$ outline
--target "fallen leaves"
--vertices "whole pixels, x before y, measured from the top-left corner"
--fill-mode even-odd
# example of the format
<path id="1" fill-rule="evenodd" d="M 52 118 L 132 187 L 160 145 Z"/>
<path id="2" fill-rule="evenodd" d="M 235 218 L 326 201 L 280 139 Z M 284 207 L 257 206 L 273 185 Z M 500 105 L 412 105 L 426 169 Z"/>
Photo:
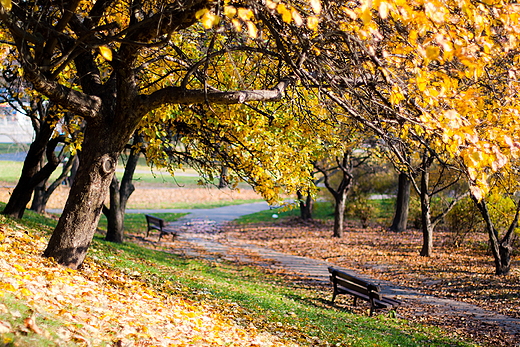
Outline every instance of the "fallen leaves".
<path id="1" fill-rule="evenodd" d="M 33 332 L 37 334 L 42 334 L 43 332 L 37 324 L 36 325 L 35 313 L 32 314 L 32 315 L 24 319 L 24 326 L 29 329 Z"/>
<path id="2" fill-rule="evenodd" d="M 450 242 L 450 234 L 445 232 L 434 232 L 434 256 L 429 258 L 418 256 L 422 243 L 422 234 L 416 230 L 399 233 L 389 232 L 382 228 L 375 229 L 363 229 L 354 223 L 349 224 L 342 239 L 332 238 L 332 222 L 311 221 L 303 223 L 299 218 L 245 226 L 235 225 L 228 225 L 221 239 L 222 243 L 228 238 L 239 239 L 265 247 L 290 254 L 323 260 L 364 273 L 375 279 L 387 280 L 404 287 L 414 288 L 426 294 L 462 301 L 511 317 L 520 318 L 520 262 L 513 258 L 511 275 L 505 276 L 494 276 L 493 257 L 486 252 L 487 236 L 485 233 L 470 235 L 463 247 L 453 247 Z M 441 317 L 434 309 L 414 302 L 414 307 L 403 307 L 397 312 L 408 319 L 449 328 L 455 331 L 463 331 L 466 335 L 482 342 L 500 346 L 511 343 L 511 336 L 501 326 L 485 327 L 478 320 L 470 319 L 462 320 L 458 317 L 451 317 L 444 312 Z"/>
<path id="3" fill-rule="evenodd" d="M 178 295 L 157 292 L 143 282 L 103 264 L 87 259 L 81 271 L 74 271 L 62 267 L 40 256 L 46 245 L 46 241 L 21 225 L 8 225 L 4 216 L 0 218 L 0 304 L 0 333 L 46 335 L 58 345 L 74 340 L 81 345 L 98 345 L 112 342 L 124 346 L 180 346 L 196 344 L 207 346 L 219 346 L 231 343 L 236 346 L 283 346 L 278 337 L 241 326 L 201 303 L 191 302 Z M 8 306 L 8 296 L 26 304 L 32 312 L 16 318 L 16 310 Z M 59 328 L 52 328 L 43 320 L 42 316 L 51 316 L 59 320 Z M 23 319 L 23 325 L 12 324 Z"/>

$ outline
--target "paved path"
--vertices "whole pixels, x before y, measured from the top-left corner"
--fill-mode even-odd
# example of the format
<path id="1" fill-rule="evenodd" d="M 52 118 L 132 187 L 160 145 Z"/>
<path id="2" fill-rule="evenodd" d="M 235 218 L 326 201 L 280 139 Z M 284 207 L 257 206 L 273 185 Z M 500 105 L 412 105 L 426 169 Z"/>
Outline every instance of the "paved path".
<path id="1" fill-rule="evenodd" d="M 224 222 L 233 220 L 241 216 L 269 209 L 268 203 L 254 203 L 209 209 L 174 209 L 154 210 L 138 209 L 125 211 L 129 213 L 140 213 L 144 214 L 163 213 L 190 213 L 177 221 L 168 224 L 168 227 L 176 230 L 180 233 L 178 239 L 193 244 L 194 248 L 184 250 L 187 255 L 197 257 L 205 257 L 211 259 L 220 258 L 232 261 L 236 260 L 269 266 L 277 266 L 294 273 L 319 282 L 328 283 L 329 279 L 328 269 L 332 264 L 319 260 L 287 254 L 239 240 L 229 238 L 219 243 L 219 235 L 213 231 Z M 458 301 L 440 298 L 424 294 L 408 288 L 400 287 L 386 281 L 376 281 L 352 270 L 343 268 L 342 270 L 371 282 L 379 283 L 384 295 L 398 296 L 405 301 L 416 300 L 435 308 L 426 312 L 420 312 L 416 314 L 441 315 L 448 315 L 464 317 L 471 317 L 490 325 L 502 325 L 509 333 L 520 336 L 520 320 L 483 309 L 473 305 Z M 200 249 L 206 251 L 201 253 Z"/>
<path id="2" fill-rule="evenodd" d="M 168 226 L 179 231 L 179 240 L 186 241 L 194 245 L 193 249 L 185 251 L 189 255 L 212 259 L 216 257 L 229 260 L 239 260 L 243 262 L 253 262 L 257 264 L 268 266 L 277 266 L 294 273 L 318 282 L 328 283 L 329 279 L 328 266 L 332 266 L 332 264 L 319 260 L 287 254 L 239 240 L 228 238 L 222 241 L 222 236 L 209 231 L 223 222 L 232 220 L 246 214 L 268 209 L 268 205 L 264 203 L 258 203 L 203 210 L 160 210 L 160 212 L 190 212 L 191 214 Z M 509 333 L 520 336 L 520 320 L 483 309 L 473 305 L 458 301 L 440 298 L 424 294 L 411 289 L 397 286 L 387 281 L 374 280 L 352 270 L 343 268 L 343 270 L 355 276 L 372 282 L 379 283 L 384 294 L 399 297 L 405 301 L 417 300 L 434 308 L 427 312 L 417 312 L 417 314 L 432 315 L 445 315 L 449 312 L 451 316 L 471 317 L 490 325 L 502 325 Z M 153 213 L 153 211 L 143 210 L 135 210 L 135 213 Z M 206 252 L 202 253 L 196 249 L 202 249 Z"/>
<path id="3" fill-rule="evenodd" d="M 172 227 L 178 227 L 193 221 L 209 221 L 214 222 L 211 224 L 219 224 L 239 218 L 241 216 L 250 214 L 269 209 L 269 205 L 265 202 L 261 202 L 255 203 L 237 205 L 208 209 L 162 209 L 158 210 L 140 209 L 127 209 L 125 213 L 138 213 L 142 214 L 165 213 L 190 213 L 177 221 L 169 224 Z"/>

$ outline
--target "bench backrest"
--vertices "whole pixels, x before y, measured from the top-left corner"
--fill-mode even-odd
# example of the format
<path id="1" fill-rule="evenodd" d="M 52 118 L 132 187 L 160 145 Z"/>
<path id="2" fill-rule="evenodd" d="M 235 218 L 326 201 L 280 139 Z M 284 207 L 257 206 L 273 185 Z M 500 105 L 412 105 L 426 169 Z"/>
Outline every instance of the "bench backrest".
<path id="1" fill-rule="evenodd" d="M 380 300 L 381 298 L 380 290 L 379 286 L 372 284 L 361 279 L 355 277 L 345 272 L 329 267 L 328 269 L 331 274 L 331 280 L 341 286 L 360 293 L 366 295 L 366 296 L 375 298 Z"/>
<path id="2" fill-rule="evenodd" d="M 150 215 L 145 215 L 145 216 L 147 220 L 148 224 L 161 229 L 164 227 L 164 220 Z"/>

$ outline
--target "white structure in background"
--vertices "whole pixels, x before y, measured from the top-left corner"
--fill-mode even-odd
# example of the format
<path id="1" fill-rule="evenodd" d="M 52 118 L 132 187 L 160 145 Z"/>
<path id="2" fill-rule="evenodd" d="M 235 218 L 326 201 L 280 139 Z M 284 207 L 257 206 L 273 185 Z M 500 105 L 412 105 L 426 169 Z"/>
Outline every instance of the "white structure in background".
<path id="1" fill-rule="evenodd" d="M 7 104 L 0 104 L 0 143 L 31 143 L 34 138 L 34 131 L 29 117 L 20 112 L 16 111 Z"/>

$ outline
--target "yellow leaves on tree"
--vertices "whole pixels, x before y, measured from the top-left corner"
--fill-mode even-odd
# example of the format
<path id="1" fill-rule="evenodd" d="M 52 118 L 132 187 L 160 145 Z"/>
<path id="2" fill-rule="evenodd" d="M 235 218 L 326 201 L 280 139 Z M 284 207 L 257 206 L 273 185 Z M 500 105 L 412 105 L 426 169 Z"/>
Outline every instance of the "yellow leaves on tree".
<path id="1" fill-rule="evenodd" d="M 106 61 L 112 61 L 112 51 L 109 47 L 105 46 L 101 46 L 99 47 L 100 53 Z"/>
<path id="2" fill-rule="evenodd" d="M 371 0 L 343 6 L 344 19 L 366 44 L 367 51 L 378 60 L 371 72 L 381 71 L 390 85 L 389 98 L 394 108 L 403 107 L 410 102 L 420 111 L 418 117 L 422 130 L 415 129 L 426 137 L 438 139 L 432 141 L 440 152 L 447 150 L 451 157 L 461 159 L 473 184 L 472 191 L 479 190 L 481 196 L 488 191 L 488 180 L 493 172 L 505 169 L 517 158 L 517 146 L 512 143 L 519 143 L 520 120 L 518 116 L 520 109 L 519 97 L 520 87 L 517 74 L 508 72 L 518 64 L 518 58 L 509 53 L 519 48 L 520 36 L 519 6 L 496 1 L 474 2 L 468 0 L 456 1 L 393 1 Z M 385 31 L 385 36 L 380 36 L 381 28 L 399 22 L 403 30 Z M 510 139 L 509 144 L 503 141 L 504 136 Z"/>

